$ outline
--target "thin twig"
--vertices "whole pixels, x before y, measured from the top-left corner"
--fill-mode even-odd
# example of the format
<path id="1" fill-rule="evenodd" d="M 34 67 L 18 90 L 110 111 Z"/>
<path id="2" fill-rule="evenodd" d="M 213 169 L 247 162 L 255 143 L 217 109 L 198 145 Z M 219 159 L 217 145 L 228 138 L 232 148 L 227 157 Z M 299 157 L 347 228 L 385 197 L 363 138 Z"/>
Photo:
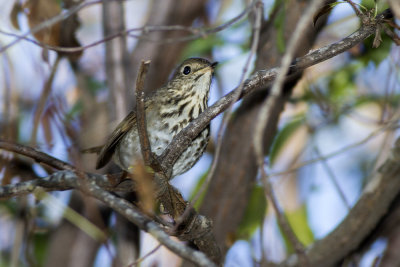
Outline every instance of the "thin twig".
<path id="1" fill-rule="evenodd" d="M 175 136 L 163 153 L 158 159 L 163 169 L 168 169 L 174 164 L 176 160 L 192 141 L 210 122 L 214 118 L 229 107 L 233 101 L 233 91 L 231 91 L 203 112 L 185 128 Z M 376 24 L 364 25 L 357 31 L 340 41 L 312 51 L 308 54 L 297 59 L 294 64 L 290 66 L 289 73 L 295 74 L 303 70 L 308 67 L 333 57 L 349 49 L 375 33 L 376 26 L 387 16 L 387 12 L 385 11 L 376 18 Z M 277 67 L 269 70 L 260 70 L 255 73 L 248 79 L 245 82 L 241 98 L 259 88 L 264 88 L 267 84 L 275 79 L 278 71 Z"/>
<path id="2" fill-rule="evenodd" d="M 336 228 L 322 239 L 316 241 L 313 245 L 308 247 L 306 252 L 311 266 L 336 266 L 350 253 L 356 250 L 365 239 L 370 236 L 371 232 L 375 229 L 378 223 L 387 212 L 394 199 L 399 195 L 400 185 L 400 138 L 398 138 L 383 164 L 372 175 L 370 180 L 363 190 L 357 202 L 352 208 L 348 214 Z M 287 267 L 302 266 L 297 255 L 290 255 L 288 259 L 278 265 Z"/>
<path id="3" fill-rule="evenodd" d="M 114 195 L 102 189 L 93 183 L 81 183 L 78 188 L 82 191 L 85 192 L 98 199 L 114 210 L 120 213 L 130 221 L 134 223 L 141 229 L 149 233 L 157 240 L 173 252 L 185 259 L 199 266 L 212 267 L 216 266 L 204 253 L 197 251 L 182 243 L 175 241 L 153 221 L 145 216 L 132 204 L 125 200 L 117 197 Z"/>
<path id="4" fill-rule="evenodd" d="M 255 19 L 255 23 L 253 29 L 253 38 L 250 51 L 246 61 L 243 68 L 238 87 L 233 91 L 231 103 L 225 112 L 223 119 L 219 128 L 217 136 L 216 147 L 212 164 L 205 181 L 202 186 L 193 199 L 190 204 L 196 203 L 205 190 L 208 186 L 213 176 L 219 159 L 220 153 L 222 146 L 222 135 L 225 130 L 229 120 L 231 118 L 233 106 L 238 100 L 242 94 L 244 86 L 246 76 L 248 75 L 249 67 L 252 59 L 256 53 L 258 48 L 259 40 L 262 18 L 263 5 L 262 1 L 254 0 L 252 6 L 254 6 Z M 185 211 L 184 215 L 188 213 L 188 211 Z"/>
<path id="5" fill-rule="evenodd" d="M 321 158 L 321 161 L 320 161 L 327 174 L 334 186 L 339 195 L 339 196 L 346 207 L 348 212 L 351 208 L 351 206 L 346 197 L 342 189 L 339 184 L 337 179 L 332 169 L 329 165 L 326 159 L 322 158 L 321 152 L 320 151 L 317 146 L 314 146 L 314 150 L 317 155 L 317 156 Z"/>
<path id="6" fill-rule="evenodd" d="M 106 203 L 140 226 L 144 229 L 157 236 L 161 243 L 165 244 L 166 241 L 162 238 L 170 238 L 153 222 L 146 223 L 149 221 L 134 209 L 135 208 L 128 203 L 104 191 L 104 192 L 94 184 L 81 181 L 77 177 L 76 181 L 80 184 L 79 189 L 85 192 L 97 191 L 91 194 Z M 290 69 L 297 71 L 338 54 L 342 52 L 360 41 L 373 34 L 374 24 L 367 27 L 362 27 L 358 32 L 336 44 L 311 53 L 297 62 L 298 63 Z M 209 108 L 207 112 L 203 112 L 190 126 L 191 128 L 185 128 L 189 134 L 190 141 L 195 131 L 201 131 L 211 120 L 215 114 L 227 108 L 234 101 L 228 97 L 232 94 L 229 94 L 213 105 L 213 108 Z M 276 69 L 269 71 L 260 71 L 253 75 L 251 79 L 247 80 L 244 87 L 242 96 L 254 90 L 263 86 L 276 76 Z M 198 258 L 193 257 L 192 251 L 176 252 L 180 255 L 186 252 L 185 257 L 197 262 Z M 179 243 L 175 244 L 168 243 L 167 247 L 171 248 L 174 252 L 182 248 Z M 203 254 L 199 254 L 203 266 L 208 266 L 213 265 L 205 258 L 201 258 Z M 323 50 L 334 47 L 340 49 L 330 51 Z M 179 147 L 187 148 L 187 144 L 183 142 Z M 179 138 L 175 138 L 173 142 L 179 142 Z M 185 131 L 181 131 L 183 136 Z M 166 155 L 171 152 L 171 149 Z M 205 123 L 204 126 L 200 124 Z"/>
<path id="7" fill-rule="evenodd" d="M 204 38 L 207 36 L 224 30 L 236 23 L 252 10 L 254 4 L 251 4 L 244 10 L 241 13 L 230 20 L 222 24 L 212 28 L 206 29 L 202 28 L 188 27 L 180 25 L 171 25 L 167 26 L 163 25 L 155 26 L 146 26 L 128 29 L 116 33 L 108 36 L 100 40 L 84 46 L 78 47 L 69 47 L 51 46 L 27 37 L 30 33 L 34 33 L 43 29 L 35 30 L 36 27 L 26 33 L 21 35 L 10 33 L 0 30 L 0 33 L 18 38 L 9 44 L 0 49 L 0 53 L 4 52 L 7 49 L 21 40 L 25 40 L 47 49 L 59 52 L 70 53 L 80 52 L 88 48 L 90 48 L 119 37 L 127 35 L 134 38 L 146 40 L 150 42 L 165 43 L 183 42 L 193 40 L 200 38 Z M 191 35 L 175 38 L 166 38 L 159 40 L 152 39 L 145 36 L 145 35 L 157 31 L 182 31 L 191 33 Z M 64 17 L 59 15 L 56 21 L 46 24 L 45 28 L 64 19 L 76 12 L 83 8 L 83 7 L 101 2 L 102 1 L 94 1 L 92 2 L 87 2 L 86 5 L 81 4 L 78 8 L 74 9 L 71 13 Z M 138 32 L 138 34 L 133 34 L 133 32 Z M 39 24 L 38 27 L 43 24 Z"/>
<path id="8" fill-rule="evenodd" d="M 304 34 L 310 24 L 311 19 L 324 0 L 313 0 L 300 19 L 289 42 L 286 52 L 282 59 L 281 67 L 277 76 L 272 86 L 269 96 L 264 101 L 258 114 L 258 123 L 256 126 L 254 134 L 254 146 L 257 162 L 262 174 L 262 179 L 266 193 L 273 203 L 277 216 L 280 227 L 281 226 L 284 233 L 290 240 L 300 258 L 303 264 L 307 264 L 308 261 L 304 253 L 305 248 L 294 233 L 285 217 L 276 202 L 268 176 L 264 169 L 264 163 L 263 138 L 265 129 L 276 103 L 279 103 L 278 98 L 282 96 L 283 85 L 288 72 L 289 72 L 291 62 L 300 39 Z"/>
<path id="9" fill-rule="evenodd" d="M 0 139 L 0 149 L 3 149 L 9 151 L 26 156 L 33 159 L 37 162 L 39 163 L 43 163 L 49 166 L 59 170 L 65 170 L 76 171 L 76 168 L 72 165 L 70 164 L 53 157 L 47 154 L 30 147 L 11 142 L 10 142 Z"/>
<path id="10" fill-rule="evenodd" d="M 144 96 L 144 86 L 145 76 L 149 67 L 150 61 L 142 61 L 136 82 L 136 99 L 137 105 L 136 110 L 137 124 L 141 150 L 145 165 L 152 167 L 157 172 L 154 176 L 154 180 L 158 187 L 158 199 L 163 206 L 173 218 L 180 217 L 187 218 L 181 214 L 185 214 L 185 210 L 191 210 L 190 206 L 183 199 L 179 193 L 169 184 L 165 174 L 169 170 L 162 170 L 159 163 L 157 161 L 157 157 L 152 153 L 146 125 L 145 103 Z M 184 226 L 189 227 L 188 232 L 196 232 L 190 230 L 191 222 Z M 205 251 L 209 257 L 216 253 L 208 253 L 200 247 L 200 250 Z M 174 234 L 178 228 L 176 225 L 173 230 Z M 213 257 L 210 259 L 220 261 L 220 257 L 217 259 Z M 197 214 L 195 218 L 200 218 Z M 181 208 L 179 206 L 181 205 L 185 205 Z M 150 209 L 155 205 L 151 205 Z M 195 215 L 193 211 L 191 214 Z M 211 242 L 215 242 L 213 239 Z"/>
<path id="11" fill-rule="evenodd" d="M 159 249 L 161 248 L 161 244 L 158 245 L 153 249 L 143 256 L 138 259 L 134 262 L 128 265 L 128 267 L 131 267 L 136 266 L 148 257 L 153 254 Z"/>
<path id="12" fill-rule="evenodd" d="M 150 166 L 151 162 L 151 146 L 148 135 L 147 128 L 145 108 L 144 85 L 146 75 L 150 64 L 150 60 L 146 61 L 142 61 L 139 69 L 138 74 L 136 81 L 136 88 L 135 92 L 136 96 L 136 108 L 137 128 L 139 136 L 141 151 L 145 166 Z"/>
<path id="13" fill-rule="evenodd" d="M 210 170 L 207 176 L 205 187 L 207 187 L 215 171 L 219 157 L 222 146 L 222 134 L 226 128 L 229 120 L 232 116 L 232 112 L 234 104 L 238 101 L 243 92 L 244 85 L 246 76 L 248 75 L 249 67 L 252 59 L 256 54 L 258 48 L 261 25 L 262 20 L 263 2 L 255 0 L 254 2 L 255 22 L 253 29 L 253 38 L 250 51 L 246 61 L 243 68 L 238 87 L 233 91 L 232 98 L 232 102 L 226 110 L 220 127 L 218 131 L 217 140 L 217 144 L 216 149 L 214 154 L 215 156 Z M 197 199 L 202 193 L 197 194 L 197 198 L 195 198 L 193 202 L 195 203 Z M 198 192 L 203 191 L 202 189 Z"/>
<path id="14" fill-rule="evenodd" d="M 351 0 L 343 0 L 346 2 L 350 4 L 357 16 L 358 17 L 360 18 L 363 23 L 364 23 L 365 16 L 357 7 L 355 3 Z"/>
<path id="15" fill-rule="evenodd" d="M 335 157 L 359 146 L 369 141 L 385 130 L 390 129 L 399 128 L 400 126 L 394 122 L 377 129 L 364 138 L 352 144 L 339 149 L 335 151 L 310 160 L 305 161 L 299 164 L 294 167 L 281 172 L 270 173 L 269 177 L 285 175 L 296 171 L 303 167 L 319 162 L 322 160 L 326 160 Z"/>
<path id="16" fill-rule="evenodd" d="M 276 213 L 277 219 L 280 227 L 281 227 L 284 234 L 288 239 L 294 248 L 296 252 L 300 257 L 303 264 L 302 266 L 307 266 L 308 261 L 304 254 L 305 248 L 303 244 L 299 241 L 296 235 L 290 225 L 276 198 L 270 181 L 267 174 L 263 168 L 261 168 L 261 173 L 265 192 L 268 198 L 271 202 Z"/>
<path id="17" fill-rule="evenodd" d="M 284 85 L 285 78 L 290 69 L 290 65 L 294 55 L 295 50 L 298 44 L 298 41 L 302 36 L 309 25 L 312 17 L 316 12 L 318 8 L 321 4 L 323 0 L 314 0 L 308 7 L 305 12 L 300 19 L 297 25 L 293 35 L 289 42 L 286 52 L 282 59 L 281 67 L 273 84 L 269 95 L 264 102 L 259 112 L 258 119 L 259 122 L 255 130 L 254 137 L 254 143 L 255 151 L 259 167 L 263 166 L 263 157 L 264 153 L 263 148 L 263 139 L 264 131 L 268 121 L 269 121 L 270 111 L 276 102 L 276 98 L 280 97 L 282 93 L 283 83 Z"/>
<path id="18" fill-rule="evenodd" d="M 39 24 L 33 28 L 29 30 L 23 34 L 18 36 L 15 40 L 4 46 L 0 48 L 0 53 L 4 52 L 11 47 L 27 37 L 28 35 L 32 34 L 32 35 L 57 23 L 67 18 L 76 13 L 80 10 L 88 6 L 95 4 L 101 3 L 103 1 L 95 0 L 97 1 L 84 2 L 78 5 L 74 6 L 65 12 L 59 14 Z"/>
<path id="19" fill-rule="evenodd" d="M 163 168 L 168 169 L 168 166 L 172 166 L 181 153 L 186 149 L 191 142 L 210 122 L 214 118 L 229 107 L 234 101 L 234 93 L 233 91 L 219 99 L 216 103 L 209 107 L 185 128 L 181 132 L 177 134 L 159 158 Z M 290 73 L 294 74 L 303 70 L 308 67 L 316 64 L 333 57 L 347 50 L 356 45 L 375 33 L 376 26 L 384 20 L 387 13 L 385 10 L 381 15 L 378 16 L 375 25 L 371 25 L 363 26 L 357 31 L 340 41 L 314 50 L 302 57 L 298 58 L 290 68 Z M 254 91 L 265 86 L 276 78 L 278 69 L 274 68 L 269 70 L 260 70 L 253 74 L 250 78 L 245 81 L 241 98 Z M 32 154 L 23 154 L 26 152 L 17 150 L 16 152 L 27 156 L 32 157 Z M 0 147 L 8 145 L 0 140 Z M 67 164 L 68 168 L 73 168 L 73 166 L 63 162 L 63 164 Z M 40 158 L 36 158 L 34 153 L 33 158 L 40 161 Z M 57 169 L 66 169 L 66 168 L 58 166 Z M 34 148 L 33 151 L 38 152 Z"/>
<path id="20" fill-rule="evenodd" d="M 204 182 L 201 187 L 193 198 L 186 207 L 184 212 L 179 217 L 176 221 L 175 230 L 177 230 L 181 224 L 185 221 L 187 217 L 193 209 L 193 206 L 203 194 L 203 192 L 207 189 L 210 182 L 213 176 L 218 162 L 221 149 L 222 145 L 222 135 L 230 118 L 232 114 L 232 109 L 234 104 L 240 97 L 242 93 L 244 86 L 245 78 L 247 74 L 252 57 L 256 54 L 257 49 L 259 41 L 259 37 L 261 25 L 262 14 L 263 6 L 262 2 L 256 0 L 250 5 L 254 7 L 254 11 L 256 15 L 255 24 L 253 30 L 253 38 L 249 55 L 244 65 L 241 76 L 239 81 L 239 85 L 233 92 L 233 99 L 231 104 L 227 109 L 220 126 L 218 131 L 217 138 L 217 145 L 214 154 L 214 158 L 210 169 Z"/>
<path id="21" fill-rule="evenodd" d="M 52 86 L 53 81 L 61 58 L 58 54 L 54 63 L 52 67 L 51 66 L 51 71 L 50 75 L 44 85 L 39 101 L 37 105 L 37 108 L 34 114 L 33 125 L 30 142 L 32 146 L 35 146 L 36 142 L 37 135 L 37 131 L 39 126 L 40 119 L 41 117 L 47 101 L 51 92 Z"/>
<path id="22" fill-rule="evenodd" d="M 169 237 L 167 233 L 162 229 L 153 221 L 141 212 L 135 206 L 124 199 L 120 198 L 101 188 L 101 184 L 97 184 L 92 178 L 92 175 L 83 173 L 78 173 L 75 171 L 58 171 L 47 177 L 13 185 L 3 186 L 0 187 L 0 198 L 6 197 L 8 193 L 14 193 L 14 195 L 18 195 L 18 189 L 24 185 L 25 189 L 29 189 L 29 182 L 41 183 L 44 179 L 50 183 L 55 180 L 62 183 L 66 187 L 77 189 L 101 201 L 111 208 L 115 211 L 121 214 L 130 221 L 137 225 L 141 229 L 149 233 L 162 244 L 175 253 L 183 258 L 192 262 L 200 266 L 216 266 L 213 262 L 208 259 L 204 253 L 194 250 L 183 243 L 175 241 Z M 103 175 L 99 175 L 103 181 L 106 182 L 107 178 Z"/>

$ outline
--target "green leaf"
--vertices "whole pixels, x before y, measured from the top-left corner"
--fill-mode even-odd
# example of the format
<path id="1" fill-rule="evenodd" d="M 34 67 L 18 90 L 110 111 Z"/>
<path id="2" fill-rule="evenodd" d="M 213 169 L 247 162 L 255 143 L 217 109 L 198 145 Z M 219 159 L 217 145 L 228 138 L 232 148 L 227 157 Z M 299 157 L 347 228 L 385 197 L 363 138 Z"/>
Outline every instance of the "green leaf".
<path id="1" fill-rule="evenodd" d="M 381 36 L 382 40 L 378 48 L 373 48 L 374 35 L 365 40 L 364 43 L 363 53 L 361 57 L 360 58 L 361 62 L 363 62 L 366 66 L 369 62 L 373 62 L 377 67 L 384 59 L 387 59 L 392 46 L 393 41 L 390 38 L 390 37 L 382 32 Z"/>
<path id="2" fill-rule="evenodd" d="M 37 261 L 39 267 L 40 266 L 44 266 L 47 255 L 48 257 L 47 251 L 48 253 L 48 246 L 50 241 L 50 236 L 48 232 L 36 232 L 33 237 L 35 260 Z"/>
<path id="3" fill-rule="evenodd" d="M 399 102 L 400 102 L 400 95 L 396 94 L 395 94 L 388 97 L 385 95 L 362 95 L 358 97 L 357 98 L 354 104 L 354 107 L 358 107 L 367 104 L 373 103 L 383 105 L 387 105 L 390 107 L 395 108 L 397 107 Z"/>
<path id="4" fill-rule="evenodd" d="M 266 213 L 267 208 L 267 204 L 265 194 L 263 187 L 259 186 L 260 185 L 255 185 L 250 196 L 249 202 L 245 211 L 244 216 L 237 230 L 235 235 L 236 239 L 250 239 L 256 230 L 262 223 Z"/>
<path id="5" fill-rule="evenodd" d="M 220 46 L 224 44 L 224 42 L 220 37 L 216 35 L 211 36 L 204 39 L 197 39 L 191 42 L 184 50 L 182 54 L 182 58 L 184 59 L 192 56 L 195 55 L 199 56 L 204 55 L 211 53 L 213 48 L 217 46 Z"/>
<path id="6" fill-rule="evenodd" d="M 285 12 L 283 8 L 281 8 L 278 12 L 278 13 L 274 21 L 274 25 L 277 29 L 276 42 L 277 47 L 279 52 L 284 53 L 286 48 L 286 43 L 284 33 L 285 29 L 284 25 L 285 21 Z"/>
<path id="7" fill-rule="evenodd" d="M 202 187 L 206 179 L 208 174 L 208 169 L 200 178 L 189 199 L 190 199 L 191 202 L 198 193 Z M 200 208 L 201 204 L 202 203 L 205 196 L 205 194 L 207 190 L 203 190 L 202 194 L 199 197 L 197 201 L 193 205 L 195 209 L 196 209 Z"/>
<path id="8" fill-rule="evenodd" d="M 311 244 L 314 240 L 315 239 L 311 229 L 308 223 L 307 216 L 307 210 L 305 205 L 302 205 L 300 208 L 293 211 L 287 212 L 285 214 L 288 221 L 299 241 L 306 246 Z M 284 235 L 282 229 L 281 231 L 285 241 L 285 243 L 289 253 L 293 252 L 294 251 L 292 246 L 285 235 Z"/>
<path id="9" fill-rule="evenodd" d="M 104 82 L 101 82 L 96 79 L 95 79 L 92 77 L 86 77 L 86 87 L 91 95 L 95 96 L 97 93 L 98 92 L 106 89 L 107 88 Z"/>
<path id="10" fill-rule="evenodd" d="M 69 111 L 65 114 L 65 118 L 67 122 L 71 120 L 82 112 L 83 108 L 83 104 L 82 100 L 77 100 L 79 101 L 76 101 Z"/>
<path id="11" fill-rule="evenodd" d="M 389 8 L 387 1 L 383 1 L 369 0 L 362 0 L 360 4 L 362 6 L 366 8 L 367 9 L 372 9 L 376 7 L 377 9 L 377 13 L 380 13 L 384 10 L 388 8 Z"/>
<path id="12" fill-rule="evenodd" d="M 328 99 L 336 104 L 347 104 L 346 100 L 353 97 L 356 92 L 357 87 L 355 83 L 355 78 L 362 66 L 358 63 L 359 64 L 350 64 L 343 67 L 334 72 L 330 77 L 328 84 Z"/>
<path id="13" fill-rule="evenodd" d="M 275 138 L 271 148 L 271 150 L 269 154 L 269 161 L 271 166 L 275 163 L 280 153 L 290 137 L 305 123 L 305 118 L 304 114 L 298 116 L 291 121 L 289 122 L 280 130 Z"/>
<path id="14" fill-rule="evenodd" d="M 299 209 L 295 210 L 296 211 L 286 213 L 289 222 L 299 240 L 306 246 L 310 244 L 314 241 L 314 236 L 310 227 L 308 223 L 307 216 L 307 210 L 305 205 L 302 205 Z"/>

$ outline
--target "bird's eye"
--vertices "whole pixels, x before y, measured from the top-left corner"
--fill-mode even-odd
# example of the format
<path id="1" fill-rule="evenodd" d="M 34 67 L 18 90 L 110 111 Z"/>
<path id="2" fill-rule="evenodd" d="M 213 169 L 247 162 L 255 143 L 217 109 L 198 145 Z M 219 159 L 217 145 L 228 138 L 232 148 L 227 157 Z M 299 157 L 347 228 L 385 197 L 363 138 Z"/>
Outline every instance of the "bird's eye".
<path id="1" fill-rule="evenodd" d="M 183 72 L 183 74 L 188 75 L 191 71 L 191 70 L 190 66 L 185 66 Z"/>

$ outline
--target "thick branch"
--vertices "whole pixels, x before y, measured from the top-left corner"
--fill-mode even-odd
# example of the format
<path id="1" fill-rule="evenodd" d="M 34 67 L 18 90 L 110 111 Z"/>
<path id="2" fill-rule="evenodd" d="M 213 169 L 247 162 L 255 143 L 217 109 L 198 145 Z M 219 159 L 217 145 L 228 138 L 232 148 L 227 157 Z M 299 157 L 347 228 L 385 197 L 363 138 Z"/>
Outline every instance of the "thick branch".
<path id="1" fill-rule="evenodd" d="M 199 266 L 211 267 L 216 266 L 213 262 L 208 259 L 204 253 L 195 250 L 182 243 L 172 240 L 169 235 L 162 230 L 155 222 L 141 214 L 137 209 L 137 208 L 127 201 L 117 197 L 108 192 L 103 190 L 93 183 L 88 184 L 84 182 L 80 182 L 79 187 L 80 190 L 87 193 L 103 202 L 111 208 L 121 214 L 126 218 L 137 225 L 140 228 L 150 234 L 166 247 L 178 255 L 191 262 Z"/>
<path id="2" fill-rule="evenodd" d="M 34 180 L 13 185 L 9 185 L 0 187 L 0 199 L 7 197 L 21 195 L 31 193 L 40 188 L 52 190 L 53 189 L 60 190 L 77 189 L 90 195 L 101 201 L 114 210 L 118 212 L 140 228 L 150 234 L 165 246 L 178 255 L 200 266 L 216 266 L 203 253 L 192 249 L 184 244 L 173 240 L 152 220 L 144 215 L 134 206 L 130 203 L 106 191 L 100 187 L 113 188 L 106 176 L 100 175 L 85 175 L 86 177 L 79 175 L 72 171 L 59 171 L 45 178 Z"/>
<path id="3" fill-rule="evenodd" d="M 387 211 L 391 203 L 400 191 L 400 137 L 391 152 L 391 156 L 386 161 L 380 168 L 378 172 L 372 179 L 365 188 L 359 200 L 339 226 L 323 239 L 317 241 L 306 250 L 306 254 L 309 261 L 310 266 L 332 266 L 342 259 L 350 252 L 357 248 L 362 241 L 370 232 Z M 293 255 L 285 261 L 279 266 L 300 266 L 297 255 Z"/>
<path id="4" fill-rule="evenodd" d="M 162 243 L 182 257 L 203 266 L 210 266 L 214 265 L 202 253 L 194 251 L 179 243 L 173 241 L 153 222 L 137 212 L 135 207 L 124 200 L 118 198 L 99 188 L 100 184 L 89 182 L 81 177 L 69 182 L 61 183 L 60 190 L 75 188 L 88 193 L 102 201 L 125 216 L 131 221 L 154 236 Z M 192 139 L 196 137 L 212 119 L 229 107 L 235 101 L 234 93 L 232 92 L 222 98 L 204 112 L 177 135 L 159 158 L 163 169 L 171 169 L 178 156 L 190 145 Z M 353 34 L 339 42 L 316 50 L 297 60 L 295 65 L 291 66 L 289 73 L 295 74 L 314 64 L 318 63 L 341 53 L 361 42 L 373 34 L 385 15 L 380 15 L 372 24 L 365 25 Z M 370 197 L 377 201 L 379 212 L 374 211 L 376 216 L 370 216 L 376 219 L 385 211 L 387 202 L 391 202 L 389 196 L 400 187 L 396 182 L 400 179 L 394 179 L 386 181 L 390 175 L 383 172 L 380 178 L 374 183 L 375 187 L 370 185 L 364 196 L 369 197 L 367 202 L 370 207 Z M 0 147 L 33 158 L 39 162 L 43 162 L 57 169 L 76 170 L 73 166 L 54 159 L 47 155 L 32 149 L 25 150 L 26 146 L 16 149 L 16 146 L 0 141 Z M 275 68 L 270 70 L 261 70 L 255 73 L 251 78 L 246 81 L 241 97 L 265 86 L 275 78 L 279 69 Z M 40 186 L 51 190 L 54 181 L 50 179 L 49 181 L 35 184 L 25 184 L 17 190 L 5 187 L 0 187 L 0 198 L 4 194 L 28 193 L 33 191 L 32 187 Z M 326 251 L 317 251 L 318 247 L 324 247 L 318 242 L 306 252 L 310 261 L 320 263 Z M 339 231 L 335 231 L 332 238 L 330 234 L 328 240 L 336 240 L 341 237 L 341 242 L 336 243 L 339 247 L 335 260 L 339 259 L 344 254 L 344 249 L 341 245 L 349 235 L 337 235 L 344 232 L 340 225 Z M 283 264 L 290 266 L 296 265 L 297 259 L 295 255 Z M 373 226 L 373 222 L 356 226 L 363 230 Z M 352 210 L 359 213 L 363 210 L 356 205 Z M 385 183 L 391 186 L 377 189 L 377 185 L 385 185 Z M 355 239 L 350 247 L 351 249 L 359 239 Z M 361 222 L 354 218 L 348 218 L 351 222 L 356 221 Z M 365 203 L 360 199 L 360 206 Z M 393 176 L 399 174 L 389 172 Z M 378 201 L 380 197 L 386 201 Z M 388 163 L 392 169 L 396 168 Z"/>
<path id="5" fill-rule="evenodd" d="M 50 191 L 62 191 L 74 189 L 77 187 L 76 175 L 72 172 L 59 171 L 54 173 L 47 177 L 27 181 L 15 184 L 11 184 L 0 187 L 0 199 L 6 199 L 29 194 L 39 190 Z M 131 179 L 120 181 L 119 177 L 120 175 L 115 176 L 94 174 L 87 174 L 90 180 L 103 189 L 108 191 L 117 192 L 131 192 L 135 190 L 135 185 Z"/>
<path id="6" fill-rule="evenodd" d="M 189 145 L 194 138 L 209 124 L 211 120 L 224 111 L 230 106 L 235 99 L 234 94 L 235 90 L 233 90 L 207 109 L 178 134 L 174 138 L 158 159 L 164 169 L 170 169 L 181 154 Z M 372 24 L 362 26 L 359 30 L 349 36 L 338 42 L 315 50 L 304 56 L 296 60 L 294 65 L 289 68 L 289 74 L 293 75 L 302 71 L 308 67 L 329 59 L 344 52 L 363 41 L 376 32 L 377 27 L 385 17 L 386 13 L 382 13 Z M 279 70 L 277 67 L 269 70 L 259 70 L 246 81 L 242 93 L 241 98 L 258 89 L 264 88 L 267 84 L 275 79 Z"/>

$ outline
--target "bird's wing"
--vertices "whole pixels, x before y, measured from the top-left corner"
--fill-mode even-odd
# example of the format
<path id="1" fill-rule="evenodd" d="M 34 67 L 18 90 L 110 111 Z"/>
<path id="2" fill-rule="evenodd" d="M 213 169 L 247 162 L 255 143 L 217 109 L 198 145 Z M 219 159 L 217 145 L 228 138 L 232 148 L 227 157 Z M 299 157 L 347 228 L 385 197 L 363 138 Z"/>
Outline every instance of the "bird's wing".
<path id="1" fill-rule="evenodd" d="M 127 134 L 132 127 L 136 127 L 136 111 L 131 111 L 119 124 L 108 139 L 104 146 L 102 148 L 98 156 L 96 164 L 96 169 L 102 168 L 104 166 L 109 162 L 111 158 L 114 153 L 117 146 L 125 135 Z"/>

